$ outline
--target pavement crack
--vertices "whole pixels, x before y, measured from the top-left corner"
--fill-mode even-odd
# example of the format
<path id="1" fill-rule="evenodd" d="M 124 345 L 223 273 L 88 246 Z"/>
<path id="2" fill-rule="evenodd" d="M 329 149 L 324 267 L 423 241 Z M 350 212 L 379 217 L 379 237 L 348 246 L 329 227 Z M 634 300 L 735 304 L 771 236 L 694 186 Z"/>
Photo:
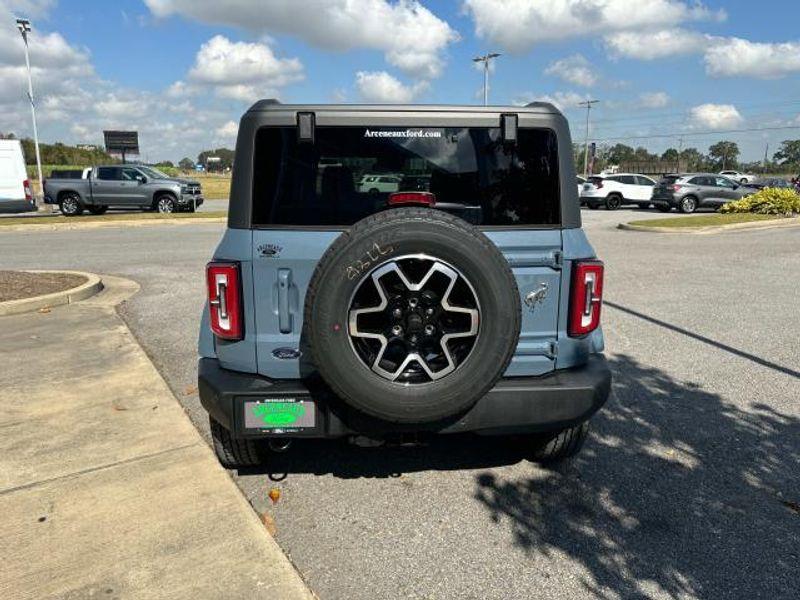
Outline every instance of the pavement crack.
<path id="1" fill-rule="evenodd" d="M 77 477 L 88 474 L 113 468 L 118 466 L 152 458 L 204 444 L 203 440 L 198 441 L 183 445 L 147 454 L 145 454 L 100 465 L 61 475 L 24 484 L 6 489 L 0 490 L 0 497 L 19 491 L 33 488 L 54 482 Z"/>

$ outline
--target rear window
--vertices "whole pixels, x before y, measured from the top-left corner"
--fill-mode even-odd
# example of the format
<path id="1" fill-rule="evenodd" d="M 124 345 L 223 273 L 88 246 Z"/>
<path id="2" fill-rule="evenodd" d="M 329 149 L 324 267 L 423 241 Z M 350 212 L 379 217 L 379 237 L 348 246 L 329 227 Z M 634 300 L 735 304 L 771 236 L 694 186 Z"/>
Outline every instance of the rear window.
<path id="1" fill-rule="evenodd" d="M 681 176 L 675 175 L 665 175 L 659 180 L 659 184 L 664 185 L 671 185 L 675 183 L 680 177 Z"/>
<path id="2" fill-rule="evenodd" d="M 253 223 L 258 226 L 284 225 L 305 226 L 348 226 L 373 213 L 390 208 L 391 195 L 398 192 L 418 191 L 433 193 L 436 208 L 457 215 L 476 225 L 497 226 L 552 226 L 560 223 L 560 206 L 557 140 L 554 132 L 543 129 L 519 129 L 517 143 L 504 143 L 499 128 L 428 128 L 316 127 L 314 143 L 298 143 L 296 127 L 265 127 L 257 132 L 254 165 Z"/>

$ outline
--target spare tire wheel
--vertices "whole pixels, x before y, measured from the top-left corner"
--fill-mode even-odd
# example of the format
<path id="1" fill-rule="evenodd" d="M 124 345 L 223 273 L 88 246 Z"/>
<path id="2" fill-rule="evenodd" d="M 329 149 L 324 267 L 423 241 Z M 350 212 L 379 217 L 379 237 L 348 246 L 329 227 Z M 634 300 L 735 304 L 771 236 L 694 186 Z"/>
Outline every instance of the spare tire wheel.
<path id="1" fill-rule="evenodd" d="M 378 213 L 359 222 L 340 236 L 322 257 L 310 282 L 306 298 L 305 315 L 307 343 L 317 370 L 338 397 L 357 410 L 386 421 L 401 423 L 434 422 L 458 415 L 474 405 L 494 385 L 506 369 L 517 345 L 520 328 L 520 301 L 516 281 L 504 256 L 485 235 L 458 217 L 427 208 L 401 208 Z"/>

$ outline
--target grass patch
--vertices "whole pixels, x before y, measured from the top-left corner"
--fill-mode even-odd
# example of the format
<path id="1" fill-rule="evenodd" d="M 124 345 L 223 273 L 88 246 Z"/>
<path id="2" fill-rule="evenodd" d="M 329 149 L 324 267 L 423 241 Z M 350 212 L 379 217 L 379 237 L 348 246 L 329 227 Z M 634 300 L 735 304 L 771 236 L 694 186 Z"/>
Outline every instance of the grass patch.
<path id="1" fill-rule="evenodd" d="M 72 223 L 122 221 L 160 220 L 164 221 L 184 219 L 211 219 L 227 217 L 227 211 L 210 211 L 195 213 L 178 213 L 166 214 L 149 212 L 145 213 L 122 213 L 99 215 L 85 215 L 73 217 L 57 216 L 48 216 L 18 217 L 0 218 L 0 227 L 15 225 L 50 225 L 58 223 Z"/>
<path id="2" fill-rule="evenodd" d="M 731 224 L 780 219 L 784 217 L 777 215 L 751 214 L 744 213 L 742 214 L 713 214 L 657 219 L 633 221 L 628 223 L 630 225 L 667 228 L 700 227 L 704 227 L 719 226 Z"/>
<path id="3" fill-rule="evenodd" d="M 184 177 L 191 179 L 197 180 L 201 185 L 204 198 L 210 200 L 228 199 L 230 190 L 231 180 L 230 175 L 192 174 Z"/>

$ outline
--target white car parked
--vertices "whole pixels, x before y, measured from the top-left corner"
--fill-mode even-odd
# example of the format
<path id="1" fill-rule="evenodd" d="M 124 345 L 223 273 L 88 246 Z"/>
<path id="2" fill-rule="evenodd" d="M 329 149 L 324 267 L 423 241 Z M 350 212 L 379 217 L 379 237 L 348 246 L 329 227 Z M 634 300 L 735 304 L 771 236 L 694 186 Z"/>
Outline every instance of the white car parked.
<path id="1" fill-rule="evenodd" d="M 615 210 L 626 204 L 634 204 L 642 208 L 648 208 L 656 181 L 645 175 L 622 173 L 605 176 L 590 176 L 588 181 L 584 184 L 580 194 L 581 204 L 586 204 L 591 210 L 603 205 L 609 210 Z"/>
<path id="2" fill-rule="evenodd" d="M 583 186 L 586 182 L 587 181 L 584 177 L 580 176 L 577 176 L 577 182 L 578 196 L 580 197 L 582 192 Z"/>
<path id="3" fill-rule="evenodd" d="M 0 143 L 0 212 L 24 212 L 34 210 L 33 191 L 30 180 L 28 178 L 21 144 L 19 140 L 8 140 L 2 139 Z"/>
<path id="4" fill-rule="evenodd" d="M 364 193 L 376 194 L 381 193 L 392 193 L 398 191 L 401 178 L 395 175 L 368 175 L 363 176 L 359 182 L 358 187 L 358 191 Z"/>
<path id="5" fill-rule="evenodd" d="M 718 174 L 723 175 L 733 180 L 742 184 L 748 184 L 753 182 L 757 180 L 758 176 L 753 174 L 749 174 L 743 173 L 733 170 L 724 170 Z"/>

